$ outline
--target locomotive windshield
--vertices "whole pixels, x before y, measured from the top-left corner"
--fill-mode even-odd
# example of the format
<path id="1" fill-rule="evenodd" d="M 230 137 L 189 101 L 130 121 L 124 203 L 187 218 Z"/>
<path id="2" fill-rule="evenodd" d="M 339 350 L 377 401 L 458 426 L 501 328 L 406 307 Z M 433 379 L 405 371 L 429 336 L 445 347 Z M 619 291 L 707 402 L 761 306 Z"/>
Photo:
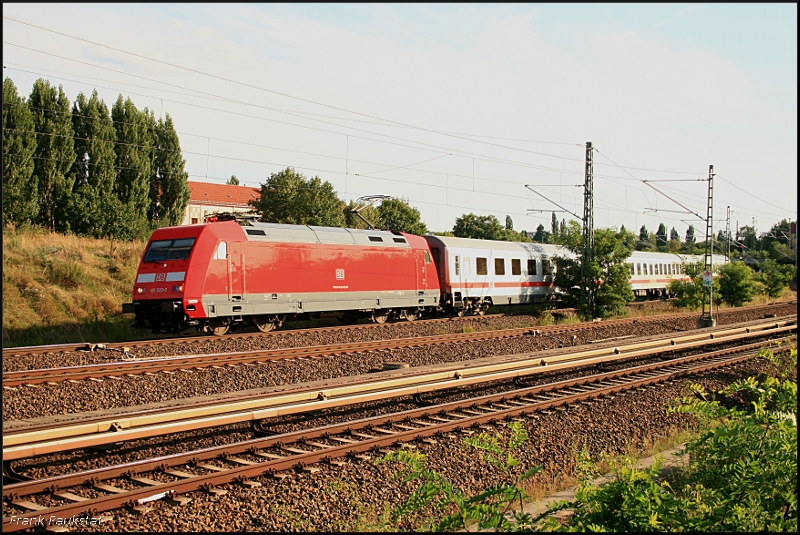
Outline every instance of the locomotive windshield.
<path id="1" fill-rule="evenodd" d="M 165 240 L 159 240 L 151 242 L 147 250 L 144 258 L 144 262 L 155 262 L 167 260 L 184 260 L 188 258 L 196 238 L 183 238 L 185 239 Z"/>

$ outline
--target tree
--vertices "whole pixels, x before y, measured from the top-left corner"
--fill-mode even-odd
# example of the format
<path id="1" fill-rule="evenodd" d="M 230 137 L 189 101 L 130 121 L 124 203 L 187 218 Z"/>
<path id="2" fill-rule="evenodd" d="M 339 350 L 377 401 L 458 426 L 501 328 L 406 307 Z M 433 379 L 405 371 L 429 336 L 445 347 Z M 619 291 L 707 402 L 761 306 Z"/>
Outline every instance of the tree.
<path id="1" fill-rule="evenodd" d="M 308 179 L 288 166 L 281 172 L 273 173 L 261 187 L 261 195 L 259 199 L 250 201 L 251 205 L 261 212 L 261 220 L 267 222 L 338 227 L 344 227 L 346 223 L 342 203 L 337 196 L 332 184 L 317 177 Z"/>
<path id="2" fill-rule="evenodd" d="M 458 218 L 453 228 L 453 232 L 456 237 L 495 240 L 501 239 L 503 229 L 498 220 L 494 215 L 480 216 L 471 213 L 465 214 Z"/>
<path id="3" fill-rule="evenodd" d="M 736 235 L 736 241 L 742 243 L 748 252 L 755 251 L 758 247 L 758 241 L 757 236 L 753 227 L 749 226 L 742 226 L 737 230 Z"/>
<path id="4" fill-rule="evenodd" d="M 3 83 L 3 224 L 10 222 L 17 224 L 31 224 L 38 214 L 38 185 L 34 171 L 34 155 L 36 151 L 35 125 L 31 111 L 23 98 L 18 95 L 16 86 L 8 76 Z"/>
<path id="5" fill-rule="evenodd" d="M 425 235 L 428 231 L 426 225 L 422 222 L 419 210 L 410 206 L 406 199 L 384 199 L 377 210 L 383 227 L 395 232 L 404 232 L 419 235 Z"/>
<path id="6" fill-rule="evenodd" d="M 536 232 L 533 237 L 533 241 L 536 243 L 549 243 L 549 237 L 550 237 L 549 233 L 544 230 L 543 224 L 539 224 L 537 228 Z"/>
<path id="7" fill-rule="evenodd" d="M 231 185 L 240 185 L 239 179 L 234 175 L 231 175 L 231 177 L 226 183 L 226 184 Z"/>
<path id="8" fill-rule="evenodd" d="M 694 248 L 696 240 L 695 235 L 695 230 L 693 225 L 689 225 L 686 234 L 686 238 L 685 242 L 686 248 L 686 252 L 689 254 L 694 254 Z"/>
<path id="9" fill-rule="evenodd" d="M 653 243 L 650 239 L 650 235 L 644 224 L 640 229 L 638 240 L 636 243 L 635 248 L 638 251 L 652 251 L 656 249 Z"/>
<path id="10" fill-rule="evenodd" d="M 95 90 L 89 100 L 80 92 L 73 105 L 72 116 L 73 130 L 75 134 L 75 159 L 71 171 L 74 178 L 73 190 L 67 210 L 70 229 L 75 233 L 96 237 L 107 235 L 107 214 L 103 205 L 108 203 L 107 197 L 115 196 L 114 185 L 116 174 L 115 166 L 116 154 L 115 150 L 116 132 L 108 108 L 100 98 Z"/>
<path id="11" fill-rule="evenodd" d="M 667 233 L 665 225 L 661 222 L 656 233 L 656 243 L 658 250 L 663 252 L 667 250 Z"/>
<path id="12" fill-rule="evenodd" d="M 564 245 L 574 253 L 577 258 L 555 257 L 557 268 L 554 283 L 563 294 L 563 299 L 585 317 L 589 316 L 605 318 L 622 311 L 627 304 L 635 299 L 629 280 L 629 270 L 625 261 L 632 253 L 625 245 L 625 236 L 621 233 L 606 229 L 596 229 L 594 233 L 594 252 L 591 261 L 586 262 L 585 266 L 581 266 L 583 240 L 577 235 Z M 587 291 L 594 293 L 594 310 L 590 310 L 585 295 L 581 290 L 583 272 L 581 268 L 585 269 L 590 282 Z"/>
<path id="13" fill-rule="evenodd" d="M 508 230 L 513 230 L 513 223 L 512 219 L 510 215 L 506 215 L 505 224 L 505 228 Z"/>
<path id="14" fill-rule="evenodd" d="M 752 300 L 755 293 L 755 287 L 753 279 L 753 272 L 748 266 L 742 263 L 729 263 L 720 267 L 719 297 L 722 301 L 733 306 L 739 307 Z"/>
<path id="15" fill-rule="evenodd" d="M 794 266 L 780 265 L 772 259 L 768 259 L 760 265 L 761 271 L 755 275 L 755 279 L 763 285 L 764 293 L 769 297 L 774 299 L 780 297 L 784 290 L 788 285 L 796 276 L 796 270 Z"/>
<path id="16" fill-rule="evenodd" d="M 150 201 L 148 216 L 153 228 L 179 225 L 183 219 L 185 210 L 191 196 L 188 184 L 188 174 L 185 170 L 185 161 L 182 157 L 179 139 L 170 115 L 166 113 L 165 120 L 159 119 L 155 129 L 153 164 L 149 195 Z"/>
<path id="17" fill-rule="evenodd" d="M 552 243 L 558 243 L 559 226 L 557 218 L 555 212 L 552 212 L 551 219 L 551 239 Z"/>
<path id="18" fill-rule="evenodd" d="M 49 82 L 40 78 L 34 84 L 28 102 L 33 117 L 36 134 L 36 150 L 34 156 L 34 175 L 36 179 L 39 204 L 38 222 L 52 230 L 63 229 L 67 222 L 61 219 L 62 212 L 66 207 L 72 188 L 74 179 L 68 172 L 74 161 L 74 149 L 72 123 L 69 100 L 64 93 L 62 86 L 52 87 Z"/>
<path id="19" fill-rule="evenodd" d="M 117 195 L 122 204 L 130 207 L 126 212 L 133 218 L 130 222 L 137 234 L 144 234 L 149 227 L 147 219 L 151 201 L 149 193 L 152 172 L 153 154 L 152 150 L 155 128 L 155 118 L 146 108 L 140 112 L 129 98 L 124 100 L 120 94 L 112 109 L 112 116 L 117 134 L 116 157 L 117 179 L 115 185 Z"/>
<path id="20" fill-rule="evenodd" d="M 632 252 L 636 250 L 636 246 L 638 239 L 636 235 L 632 232 L 627 230 L 623 224 L 619 230 L 618 234 L 619 234 L 622 240 L 624 246 Z"/>

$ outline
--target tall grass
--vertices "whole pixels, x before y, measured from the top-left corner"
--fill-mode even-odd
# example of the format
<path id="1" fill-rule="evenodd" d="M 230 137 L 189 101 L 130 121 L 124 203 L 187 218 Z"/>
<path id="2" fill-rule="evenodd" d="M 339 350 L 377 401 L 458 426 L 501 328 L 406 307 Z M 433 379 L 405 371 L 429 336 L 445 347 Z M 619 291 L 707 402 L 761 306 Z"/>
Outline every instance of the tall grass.
<path id="1" fill-rule="evenodd" d="M 67 342 L 129 340 L 143 337 L 144 333 L 133 330 L 130 326 L 132 318 L 121 314 L 121 304 L 129 301 L 140 257 L 145 245 L 143 241 L 121 242 L 52 233 L 38 229 L 14 230 L 6 227 L 3 232 L 3 347 Z"/>

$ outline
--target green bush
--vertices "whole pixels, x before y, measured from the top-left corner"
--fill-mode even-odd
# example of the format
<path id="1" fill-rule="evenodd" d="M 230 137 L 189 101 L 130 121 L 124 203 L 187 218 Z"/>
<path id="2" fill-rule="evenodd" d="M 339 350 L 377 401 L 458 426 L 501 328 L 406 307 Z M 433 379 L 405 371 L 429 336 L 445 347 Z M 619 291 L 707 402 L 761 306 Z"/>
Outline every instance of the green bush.
<path id="1" fill-rule="evenodd" d="M 559 501 L 538 517 L 519 512 L 511 514 L 512 507 L 521 507 L 525 494 L 520 487 L 521 481 L 537 472 L 538 467 L 523 474 L 512 452 L 528 438 L 520 422 L 510 424 L 512 435 L 506 446 L 499 434 L 483 433 L 464 442 L 485 452 L 484 459 L 502 471 L 503 482 L 470 497 L 444 477 L 426 468 L 426 456 L 405 448 L 387 455 L 377 462 L 400 462 L 401 468 L 397 474 L 405 482 L 419 481 L 409 498 L 390 516 L 390 526 L 401 529 L 464 530 L 474 521 L 479 529 L 493 528 L 498 531 L 692 531 L 701 532 L 774 531 L 797 532 L 797 348 L 780 348 L 776 351 L 763 349 L 760 355 L 772 364 L 772 375 L 762 379 L 752 377 L 736 382 L 718 393 L 714 401 L 701 385 L 690 385 L 688 395 L 676 401 L 668 411 L 694 415 L 707 431 L 688 443 L 682 453 L 688 456 L 688 466 L 662 479 L 660 459 L 648 470 L 634 469 L 632 459 L 626 458 L 615 467 L 617 478 L 597 487 L 593 482 L 598 470 L 584 449 L 578 460 L 578 487 L 573 502 Z M 552 514 L 563 509 L 571 509 L 572 515 L 559 522 Z M 421 520 L 412 514 L 431 510 L 428 517 Z"/>
<path id="2" fill-rule="evenodd" d="M 742 263 L 730 263 L 720 267 L 719 297 L 722 301 L 736 307 L 742 306 L 753 299 L 755 292 L 755 288 L 752 270 L 746 265 Z"/>
<path id="3" fill-rule="evenodd" d="M 668 292 L 675 296 L 675 306 L 681 308 L 696 309 L 701 307 L 707 295 L 708 291 L 703 285 L 703 277 L 704 265 L 700 262 L 695 263 L 688 263 L 682 264 L 683 268 L 683 273 L 689 276 L 691 280 L 674 280 L 667 285 Z M 719 296 L 719 282 L 718 278 L 714 278 L 712 284 L 713 293 Z"/>
<path id="4" fill-rule="evenodd" d="M 796 267 L 787 265 L 780 265 L 773 260 L 766 260 L 761 266 L 761 270 L 754 279 L 763 284 L 765 294 L 774 299 L 779 297 L 787 286 L 796 277 Z"/>

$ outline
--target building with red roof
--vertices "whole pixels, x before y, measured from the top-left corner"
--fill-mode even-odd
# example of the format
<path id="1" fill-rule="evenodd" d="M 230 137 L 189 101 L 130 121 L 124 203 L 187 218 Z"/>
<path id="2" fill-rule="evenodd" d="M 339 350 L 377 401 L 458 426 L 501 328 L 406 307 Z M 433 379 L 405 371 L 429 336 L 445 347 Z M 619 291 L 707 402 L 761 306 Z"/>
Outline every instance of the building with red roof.
<path id="1" fill-rule="evenodd" d="M 254 208 L 248 204 L 250 200 L 258 200 L 260 196 L 260 188 L 255 188 L 238 185 L 217 184 L 204 182 L 197 182 L 189 181 L 188 183 L 191 193 L 190 201 L 186 208 L 183 225 L 203 223 L 204 217 L 210 214 L 224 212 L 246 212 Z"/>

